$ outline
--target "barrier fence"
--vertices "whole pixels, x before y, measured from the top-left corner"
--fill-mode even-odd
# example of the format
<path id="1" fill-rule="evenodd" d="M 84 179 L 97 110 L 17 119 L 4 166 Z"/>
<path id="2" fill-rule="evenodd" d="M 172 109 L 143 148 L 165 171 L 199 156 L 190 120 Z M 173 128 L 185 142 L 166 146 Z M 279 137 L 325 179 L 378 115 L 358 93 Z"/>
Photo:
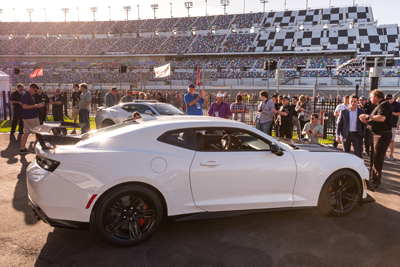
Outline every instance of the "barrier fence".
<path id="1" fill-rule="evenodd" d="M 337 105 L 341 103 L 335 99 L 326 101 L 320 101 L 316 100 L 312 101 L 313 109 L 313 113 L 317 113 L 319 116 L 319 122 L 324 128 L 324 140 L 329 136 L 334 136 L 335 134 L 336 126 L 334 112 Z M 243 102 L 247 105 L 249 112 L 245 114 L 245 118 L 244 123 L 254 127 L 260 99 L 255 95 L 247 98 L 245 97 Z M 0 120 L 12 120 L 12 104 L 9 103 L 10 96 L 10 92 L 3 91 L 0 95 Z M 96 116 L 98 108 L 104 106 L 105 100 L 105 94 L 99 90 L 92 92 L 91 116 Z M 166 102 L 171 104 L 180 109 L 186 111 L 183 98 L 183 94 L 177 94 L 172 97 L 171 96 L 165 97 Z M 72 112 L 72 92 L 63 92 L 64 100 L 64 116 L 71 116 Z M 210 94 L 207 98 L 208 102 L 203 105 L 203 115 L 207 116 L 210 105 L 215 101 L 215 97 Z M 235 101 L 235 97 L 224 97 L 224 101 L 231 106 Z M 150 100 L 156 100 L 156 95 L 152 93 Z M 47 93 L 48 97 L 51 98 L 55 93 Z M 52 116 L 52 111 L 50 106 L 49 116 Z M 239 121 L 241 116 L 240 114 L 238 117 Z"/>

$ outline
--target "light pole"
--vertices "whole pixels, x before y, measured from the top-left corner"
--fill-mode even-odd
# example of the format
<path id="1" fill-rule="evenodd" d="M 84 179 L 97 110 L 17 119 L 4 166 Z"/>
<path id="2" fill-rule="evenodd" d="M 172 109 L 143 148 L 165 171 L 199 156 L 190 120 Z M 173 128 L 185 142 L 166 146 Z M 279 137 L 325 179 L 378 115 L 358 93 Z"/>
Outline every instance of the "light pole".
<path id="1" fill-rule="evenodd" d="M 171 18 L 173 17 L 172 14 L 172 3 L 170 3 L 170 12 L 171 16 L 170 14 Z"/>
<path id="2" fill-rule="evenodd" d="M 205 8 L 206 6 L 205 15 L 207 16 L 208 15 L 207 10 L 207 0 L 205 0 Z"/>
<path id="3" fill-rule="evenodd" d="M 35 9 L 29 8 L 25 10 L 29 13 L 30 22 L 32 22 L 31 18 L 31 14 L 35 11 L 33 10 Z"/>
<path id="4" fill-rule="evenodd" d="M 194 7 L 193 6 L 193 2 L 184 2 L 185 7 L 188 11 L 188 18 L 190 16 L 189 13 L 190 8 Z"/>
<path id="5" fill-rule="evenodd" d="M 47 22 L 47 15 L 46 8 L 44 8 L 45 16 L 45 22 Z"/>
<path id="6" fill-rule="evenodd" d="M 131 11 L 131 6 L 125 6 L 123 7 L 126 12 L 126 16 L 127 16 L 126 20 L 128 21 L 128 12 Z"/>
<path id="7" fill-rule="evenodd" d="M 110 6 L 108 6 L 109 10 L 109 21 L 111 21 L 111 10 Z"/>
<path id="8" fill-rule="evenodd" d="M 159 7 L 159 5 L 157 4 L 152 4 L 151 7 L 153 9 L 154 15 L 154 19 L 156 19 L 156 11 Z"/>
<path id="9" fill-rule="evenodd" d="M 96 7 L 90 7 L 90 9 L 93 14 L 93 19 L 95 22 L 95 14 L 98 10 L 98 8 Z"/>
<path id="10" fill-rule="evenodd" d="M 0 14 L 4 13 L 3 12 L 3 9 L 0 9 Z M 1 20 L 0 19 L 0 21 L 1 21 Z"/>
<path id="11" fill-rule="evenodd" d="M 286 11 L 286 4 L 287 6 L 286 0 L 284 2 L 284 11 Z M 307 0 L 307 1 L 308 1 L 309 0 Z"/>
<path id="12" fill-rule="evenodd" d="M 78 21 L 79 23 L 79 7 L 77 7 L 77 9 Z"/>
<path id="13" fill-rule="evenodd" d="M 138 11 L 138 20 L 140 20 L 140 12 L 139 14 L 140 8 L 139 10 L 139 5 L 137 5 Z"/>
<path id="14" fill-rule="evenodd" d="M 16 8 L 13 8 L 14 18 L 14 22 L 16 22 L 15 9 Z"/>
<path id="15" fill-rule="evenodd" d="M 306 0 L 306 11 L 308 8 L 308 0 Z"/>
<path id="16" fill-rule="evenodd" d="M 353 0 L 353 8 L 355 5 L 355 0 Z"/>
<path id="17" fill-rule="evenodd" d="M 243 14 L 245 14 L 245 6 L 246 0 L 244 0 L 243 10 Z"/>
<path id="18" fill-rule="evenodd" d="M 267 0 L 260 0 L 260 1 L 263 5 L 263 13 L 265 13 L 265 4 L 270 2 Z"/>
<path id="19" fill-rule="evenodd" d="M 69 8 L 63 8 L 61 9 L 64 14 L 65 18 L 65 23 L 66 21 L 66 14 L 69 13 Z"/>
<path id="20" fill-rule="evenodd" d="M 224 15 L 226 15 L 226 6 L 229 6 L 230 2 L 230 0 L 221 0 L 220 3 L 224 8 Z"/>

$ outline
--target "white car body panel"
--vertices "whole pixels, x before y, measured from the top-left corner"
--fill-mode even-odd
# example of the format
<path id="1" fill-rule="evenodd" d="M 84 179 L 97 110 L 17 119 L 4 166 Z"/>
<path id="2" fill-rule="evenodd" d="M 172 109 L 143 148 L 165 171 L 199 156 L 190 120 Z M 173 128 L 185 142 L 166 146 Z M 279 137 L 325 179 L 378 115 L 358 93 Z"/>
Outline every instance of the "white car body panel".
<path id="1" fill-rule="evenodd" d="M 285 153 L 282 157 L 278 157 L 270 152 L 264 151 L 230 152 L 205 152 L 201 151 L 197 152 L 191 168 L 191 180 L 193 195 L 196 205 L 207 211 L 241 210 L 252 209 L 279 208 L 292 206 L 294 200 L 292 195 L 296 177 L 296 165 L 291 153 Z M 205 163 L 218 164 L 218 166 L 203 166 Z"/>
<path id="2" fill-rule="evenodd" d="M 54 172 L 43 171 L 34 161 L 27 169 L 28 196 L 51 218 L 83 222 L 89 222 L 92 209 L 103 193 L 115 186 L 128 182 L 144 183 L 156 188 L 165 199 L 169 216 L 209 211 L 218 211 L 240 209 L 254 209 L 284 207 L 316 206 L 321 188 L 329 175 L 339 169 L 348 168 L 354 170 L 364 179 L 368 179 L 368 171 L 360 159 L 353 155 L 343 153 L 311 152 L 300 150 L 291 150 L 288 146 L 245 124 L 233 121 L 210 117 L 188 116 L 161 116 L 146 120 L 138 120 L 139 124 L 130 125 L 69 146 L 60 146 L 53 150 L 43 150 L 38 144 L 35 149 L 39 156 L 62 162 Z M 280 157 L 268 151 L 234 152 L 213 152 L 212 158 L 208 153 L 183 148 L 157 141 L 158 137 L 169 130 L 194 128 L 198 127 L 225 127 L 245 129 L 279 145 L 287 151 Z M 219 161 L 218 168 L 199 166 L 203 161 Z M 97 195 L 89 209 L 85 208 L 93 193 Z M 256 158 L 236 156 L 236 153 L 255 154 Z M 273 177 L 278 180 L 263 179 Z M 365 187 L 362 197 L 366 197 Z M 218 159 L 215 154 L 221 155 Z"/>

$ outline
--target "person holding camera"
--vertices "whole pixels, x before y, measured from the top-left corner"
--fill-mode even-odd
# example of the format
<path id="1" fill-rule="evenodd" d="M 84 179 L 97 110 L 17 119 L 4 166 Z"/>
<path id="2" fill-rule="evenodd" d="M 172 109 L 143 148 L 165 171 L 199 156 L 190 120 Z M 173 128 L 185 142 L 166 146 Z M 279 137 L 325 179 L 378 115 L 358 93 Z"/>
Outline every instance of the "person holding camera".
<path id="1" fill-rule="evenodd" d="M 230 108 L 233 115 L 233 120 L 239 120 L 239 114 L 240 116 L 240 121 L 244 123 L 245 123 L 245 114 L 248 113 L 249 113 L 249 109 L 247 105 L 244 103 L 243 102 L 243 98 L 241 95 L 237 95 L 236 98 L 236 102 L 232 104 Z"/>
<path id="2" fill-rule="evenodd" d="M 279 137 L 283 137 L 291 139 L 292 138 L 293 128 L 293 122 L 292 118 L 293 114 L 292 106 L 290 105 L 290 101 L 288 97 L 284 96 L 282 99 L 282 105 L 277 113 L 278 116 L 279 114 L 277 121 L 278 119 L 279 131 Z"/>
<path id="3" fill-rule="evenodd" d="M 49 97 L 45 94 L 42 91 L 42 89 L 39 85 L 39 89 L 37 93 L 33 95 L 36 104 L 44 103 L 43 104 L 45 105 L 41 108 L 37 108 L 38 117 L 39 119 L 40 125 L 43 125 L 44 121 L 46 121 L 47 115 L 49 111 L 50 107 Z"/>
<path id="4" fill-rule="evenodd" d="M 256 116 L 255 124 L 257 129 L 263 131 L 264 133 L 268 134 L 270 133 L 270 129 L 273 122 L 273 118 L 274 116 L 277 112 L 275 108 L 275 106 L 272 100 L 268 99 L 268 94 L 266 90 L 260 92 L 260 96 L 261 100 L 262 100 L 258 106 L 258 112 Z"/>
<path id="5" fill-rule="evenodd" d="M 303 130 L 307 122 L 310 121 L 310 116 L 312 112 L 312 105 L 310 100 L 307 100 L 307 98 L 304 94 L 299 97 L 299 101 L 298 101 L 295 109 L 298 114 L 298 116 L 301 130 L 302 128 Z M 302 135 L 299 139 L 303 138 L 304 136 Z"/>
<path id="6" fill-rule="evenodd" d="M 318 123 L 318 114 L 314 113 L 311 116 L 310 122 L 307 122 L 304 127 L 302 133 L 302 135 L 305 135 L 309 142 L 316 143 L 318 143 L 319 139 L 319 138 L 323 138 L 323 127 L 322 125 Z"/>

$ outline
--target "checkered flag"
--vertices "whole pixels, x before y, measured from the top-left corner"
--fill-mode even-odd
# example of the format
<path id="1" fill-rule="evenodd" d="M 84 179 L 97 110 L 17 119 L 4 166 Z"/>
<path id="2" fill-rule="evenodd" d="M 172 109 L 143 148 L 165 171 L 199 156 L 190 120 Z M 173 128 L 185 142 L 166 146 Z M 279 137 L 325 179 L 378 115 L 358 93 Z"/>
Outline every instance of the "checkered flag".
<path id="1" fill-rule="evenodd" d="M 366 56 L 362 56 L 355 58 L 348 61 L 344 63 L 337 68 L 337 73 L 338 75 L 351 74 L 355 73 L 362 72 L 364 71 L 364 67 L 366 58 Z"/>

